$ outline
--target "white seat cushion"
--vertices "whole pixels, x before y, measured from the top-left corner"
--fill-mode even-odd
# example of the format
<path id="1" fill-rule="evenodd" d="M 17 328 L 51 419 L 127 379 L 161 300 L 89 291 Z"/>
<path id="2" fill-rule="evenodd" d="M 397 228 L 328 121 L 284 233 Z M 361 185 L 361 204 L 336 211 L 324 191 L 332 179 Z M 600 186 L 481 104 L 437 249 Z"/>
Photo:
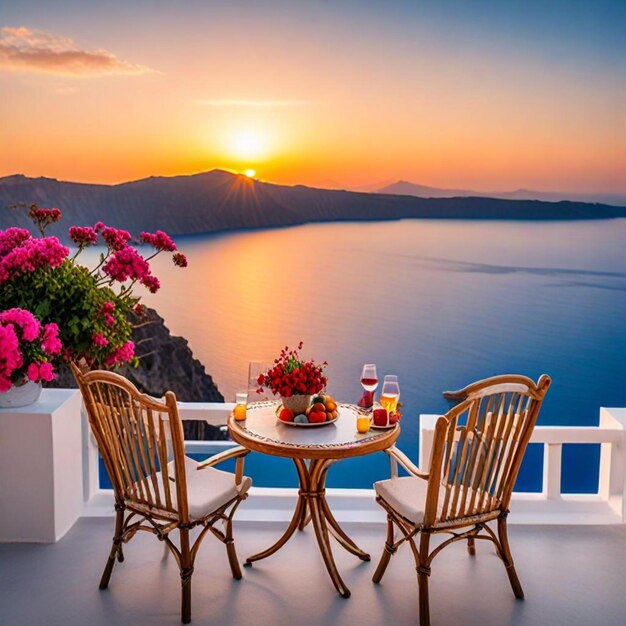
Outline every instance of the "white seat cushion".
<path id="1" fill-rule="evenodd" d="M 210 467 L 198 470 L 199 462 L 185 455 L 185 469 L 187 484 L 188 507 L 190 519 L 195 520 L 205 517 L 213 512 L 238 495 L 246 493 L 253 482 L 249 477 L 243 476 L 240 484 L 236 486 L 234 474 Z M 172 504 L 174 508 L 178 509 L 175 483 L 176 479 L 174 461 L 168 463 L 168 471 Z M 162 483 L 162 475 L 160 471 L 156 474 L 162 501 L 164 498 L 164 491 Z M 150 478 L 147 482 L 154 501 L 154 492 Z"/>
<path id="2" fill-rule="evenodd" d="M 374 483 L 374 488 L 377 495 L 384 499 L 387 504 L 403 517 L 409 520 L 416 525 L 423 524 L 427 488 L 428 481 L 418 477 L 412 476 L 410 477 L 392 478 Z"/>

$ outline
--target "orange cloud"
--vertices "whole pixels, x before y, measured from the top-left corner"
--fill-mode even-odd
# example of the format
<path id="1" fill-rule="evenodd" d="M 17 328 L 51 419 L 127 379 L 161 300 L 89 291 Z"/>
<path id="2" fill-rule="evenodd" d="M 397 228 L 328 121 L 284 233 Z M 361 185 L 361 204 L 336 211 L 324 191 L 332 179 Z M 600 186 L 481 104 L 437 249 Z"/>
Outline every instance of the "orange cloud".
<path id="1" fill-rule="evenodd" d="M 215 107 L 237 107 L 260 108 L 269 108 L 286 107 L 303 106 L 307 104 L 307 101 L 299 100 L 255 100 L 233 99 L 218 99 L 214 100 L 196 100 L 197 104 Z"/>
<path id="2" fill-rule="evenodd" d="M 92 51 L 81 49 L 71 38 L 59 36 L 45 31 L 27 28 L 28 27 L 4 27 L 0 29 L 0 70 L 25 71 L 66 75 L 80 77 L 96 77 L 108 75 L 137 75 L 155 72 L 151 68 L 122 60 L 108 50 L 98 49 Z"/>

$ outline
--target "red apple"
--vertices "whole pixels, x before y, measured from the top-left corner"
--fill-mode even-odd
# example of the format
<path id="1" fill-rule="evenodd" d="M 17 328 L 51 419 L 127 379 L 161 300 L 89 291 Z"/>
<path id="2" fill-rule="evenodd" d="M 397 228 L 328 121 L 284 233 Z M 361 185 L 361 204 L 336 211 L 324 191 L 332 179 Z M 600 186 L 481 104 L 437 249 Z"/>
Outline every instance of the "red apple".
<path id="1" fill-rule="evenodd" d="M 311 411 L 308 417 L 310 423 L 320 423 L 326 421 L 326 412 L 324 411 Z"/>
<path id="2" fill-rule="evenodd" d="M 288 422 L 292 422 L 294 418 L 294 413 L 290 410 L 286 408 L 283 408 L 280 412 L 278 416 L 281 421 Z"/>
<path id="3" fill-rule="evenodd" d="M 384 408 L 378 408 L 373 411 L 373 419 L 374 425 L 379 426 L 388 426 L 388 419 L 387 410 Z"/>

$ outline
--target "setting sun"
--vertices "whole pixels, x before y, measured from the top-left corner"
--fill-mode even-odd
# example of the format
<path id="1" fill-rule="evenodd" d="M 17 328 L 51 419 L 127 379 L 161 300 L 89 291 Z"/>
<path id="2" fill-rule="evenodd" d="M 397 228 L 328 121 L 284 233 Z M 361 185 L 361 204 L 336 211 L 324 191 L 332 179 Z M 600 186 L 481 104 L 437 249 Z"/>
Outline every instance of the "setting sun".
<path id="1" fill-rule="evenodd" d="M 228 140 L 229 146 L 229 150 L 234 157 L 240 159 L 257 159 L 265 156 L 268 149 L 268 142 L 266 137 L 259 131 L 248 129 L 243 129 L 235 132 Z"/>
<path id="2" fill-rule="evenodd" d="M 256 171 L 253 169 L 246 169 L 244 173 L 247 177 L 252 178 L 254 178 L 256 174 Z"/>

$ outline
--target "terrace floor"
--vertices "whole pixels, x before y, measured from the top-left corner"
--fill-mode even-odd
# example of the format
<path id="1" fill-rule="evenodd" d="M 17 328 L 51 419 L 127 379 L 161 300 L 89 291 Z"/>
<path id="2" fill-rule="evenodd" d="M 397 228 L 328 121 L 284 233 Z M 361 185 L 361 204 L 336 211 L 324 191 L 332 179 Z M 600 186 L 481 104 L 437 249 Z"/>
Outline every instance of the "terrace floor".
<path id="1" fill-rule="evenodd" d="M 462 542 L 443 550 L 433 564 L 431 580 L 431 615 L 434 626 L 452 624 L 555 626 L 570 625 L 623 625 L 626 612 L 626 526 L 525 526 L 515 525 L 510 528 L 511 544 L 527 600 L 515 601 L 503 567 L 488 542 L 477 542 L 477 556 L 470 559 Z M 200 550 L 193 579 L 192 614 L 193 624 L 252 624 L 260 626 L 344 624 L 348 625 L 417 624 L 417 583 L 411 554 L 406 546 L 394 556 L 381 585 L 370 582 L 384 539 L 383 526 L 345 525 L 362 548 L 371 552 L 373 562 L 363 563 L 337 547 L 334 552 L 342 575 L 353 594 L 347 601 L 336 594 L 322 564 L 311 526 L 299 533 L 277 554 L 246 569 L 242 581 L 232 580 L 224 547 L 209 535 Z M 116 564 L 108 591 L 98 591 L 99 578 L 109 549 L 113 525 L 112 518 L 82 518 L 58 544 L 0 544 L 0 625 L 5 626 L 129 625 L 174 626 L 179 623 L 180 592 L 178 570 L 172 557 L 162 562 L 162 545 L 149 533 L 139 533 L 125 548 L 125 563 Z M 282 526 L 272 523 L 240 523 L 235 529 L 240 560 L 270 545 L 280 534 Z"/>

